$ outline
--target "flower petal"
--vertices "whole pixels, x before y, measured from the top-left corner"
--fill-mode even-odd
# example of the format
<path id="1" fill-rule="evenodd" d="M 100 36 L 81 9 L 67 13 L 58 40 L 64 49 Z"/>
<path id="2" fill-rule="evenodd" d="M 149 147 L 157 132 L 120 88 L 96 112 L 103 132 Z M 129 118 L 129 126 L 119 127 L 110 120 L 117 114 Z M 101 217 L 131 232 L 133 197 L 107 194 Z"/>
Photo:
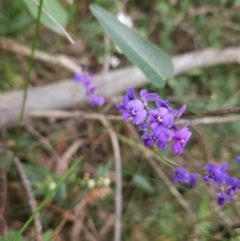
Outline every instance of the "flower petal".
<path id="1" fill-rule="evenodd" d="M 183 148 L 182 144 L 179 140 L 175 139 L 173 145 L 172 144 L 172 149 L 175 154 L 180 155 L 183 151 L 184 148 Z"/>
<path id="2" fill-rule="evenodd" d="M 130 101 L 128 105 L 130 106 L 128 107 L 132 110 L 138 111 L 139 110 L 143 110 L 144 108 L 144 107 L 143 103 L 139 100 L 135 99 L 135 100 Z"/>
<path id="3" fill-rule="evenodd" d="M 147 114 L 147 111 L 145 109 L 137 111 L 135 115 L 133 117 L 133 124 L 138 125 L 144 122 L 146 118 Z"/>

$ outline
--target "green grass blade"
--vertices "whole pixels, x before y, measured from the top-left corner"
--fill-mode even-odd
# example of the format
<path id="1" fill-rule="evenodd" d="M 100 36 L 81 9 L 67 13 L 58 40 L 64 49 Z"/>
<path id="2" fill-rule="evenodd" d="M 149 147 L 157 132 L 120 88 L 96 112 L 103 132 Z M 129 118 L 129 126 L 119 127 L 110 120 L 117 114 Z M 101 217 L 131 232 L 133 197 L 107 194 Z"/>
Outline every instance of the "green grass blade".
<path id="1" fill-rule="evenodd" d="M 170 58 L 162 51 L 156 46 L 141 36 L 135 31 L 129 28 L 121 23 L 112 15 L 100 7 L 92 4 L 90 7 L 91 11 L 111 39 L 121 50 L 128 58 L 132 63 L 139 67 L 149 80 L 153 84 L 157 87 L 162 87 L 165 85 L 165 81 L 166 77 L 171 77 L 173 70 L 173 65 Z"/>
<path id="2" fill-rule="evenodd" d="M 56 20 L 61 27 L 65 29 L 67 25 L 69 17 L 67 10 L 66 10 L 58 0 L 53 0 L 49 1 L 45 1 L 43 5 L 43 9 Z M 46 13 L 45 11 L 41 16 L 40 21 L 44 26 L 58 34 L 63 35 L 63 33 L 61 29 L 52 21 Z M 31 0 L 23 0 L 23 1 L 31 14 L 35 19 L 37 18 L 38 8 L 38 6 Z"/>
<path id="3" fill-rule="evenodd" d="M 26 81 L 24 88 L 24 93 L 23 100 L 21 108 L 21 110 L 18 122 L 17 141 L 16 146 L 18 146 L 19 142 L 20 133 L 20 129 L 23 119 L 26 102 L 28 90 L 30 82 L 30 77 L 33 66 L 34 58 L 34 52 L 36 47 L 37 41 L 37 37 L 39 30 L 40 21 L 43 4 L 44 0 L 40 0 L 39 5 L 37 17 L 35 32 L 33 37 L 31 51 L 31 55 L 29 60 L 27 76 Z"/>
<path id="4" fill-rule="evenodd" d="M 12 240 L 13 241 L 17 241 L 21 235 L 25 230 L 28 226 L 33 220 L 36 215 L 44 206 L 49 199 L 51 199 L 52 198 L 56 191 L 69 175 L 74 171 L 77 166 L 82 160 L 84 158 L 80 158 L 75 161 L 75 162 L 71 167 L 62 177 L 58 182 L 55 188 L 51 191 L 50 191 L 46 197 L 42 202 L 37 208 L 35 211 L 29 218 L 23 226 L 15 236 Z"/>

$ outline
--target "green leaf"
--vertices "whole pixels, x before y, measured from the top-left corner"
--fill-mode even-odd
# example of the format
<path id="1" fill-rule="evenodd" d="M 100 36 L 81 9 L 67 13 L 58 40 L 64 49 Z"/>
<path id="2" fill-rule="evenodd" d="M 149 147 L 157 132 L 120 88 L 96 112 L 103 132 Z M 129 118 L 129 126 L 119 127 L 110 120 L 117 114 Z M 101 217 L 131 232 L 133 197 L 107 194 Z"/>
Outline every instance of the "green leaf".
<path id="1" fill-rule="evenodd" d="M 139 67 L 152 84 L 153 84 L 157 87 L 162 87 L 165 85 L 165 81 L 166 77 L 171 77 L 173 70 L 173 65 L 169 57 L 162 51 L 156 46 L 138 34 L 138 33 L 119 22 L 116 18 L 106 11 L 100 7 L 95 5 L 90 5 L 90 8 L 94 16 L 95 16 L 111 39 L 121 50 L 128 58 L 132 63 Z"/>
<path id="2" fill-rule="evenodd" d="M 47 230 L 43 235 L 43 240 L 46 241 L 50 241 L 52 236 L 53 236 L 53 232 L 54 234 L 53 230 Z"/>
<path id="3" fill-rule="evenodd" d="M 11 231 L 8 231 L 7 237 L 1 237 L 0 235 L 0 241 L 8 241 L 12 239 L 17 233 L 17 231 L 9 230 Z M 19 241 L 24 241 L 24 239 L 22 235 L 21 235 L 18 240 Z"/>
<path id="4" fill-rule="evenodd" d="M 64 28 L 66 28 L 68 21 L 68 14 L 67 12 L 62 6 L 59 2 L 58 0 L 45 0 L 43 3 L 43 8 Z M 61 35 L 63 35 L 63 33 L 59 28 L 43 11 L 41 15 L 41 22 L 44 26 L 57 33 Z M 38 8 L 38 6 L 31 0 L 24 0 L 24 2 L 31 14 L 35 19 L 37 18 Z"/>
<path id="5" fill-rule="evenodd" d="M 26 173 L 33 188 L 34 192 L 36 196 L 45 196 L 51 189 L 50 184 L 52 183 L 56 183 L 59 181 L 60 177 L 57 176 L 49 170 L 45 168 L 29 165 L 25 164 L 24 167 Z M 53 200 L 58 201 L 64 200 L 66 197 L 66 192 L 67 192 L 65 183 L 62 183 L 59 187 L 56 192 L 52 198 Z M 36 187 L 41 184 L 41 188 Z"/>
<path id="6" fill-rule="evenodd" d="M 144 176 L 136 174 L 133 179 L 133 181 L 135 185 L 143 190 L 148 192 L 151 193 L 153 192 L 153 189 L 150 183 Z"/>

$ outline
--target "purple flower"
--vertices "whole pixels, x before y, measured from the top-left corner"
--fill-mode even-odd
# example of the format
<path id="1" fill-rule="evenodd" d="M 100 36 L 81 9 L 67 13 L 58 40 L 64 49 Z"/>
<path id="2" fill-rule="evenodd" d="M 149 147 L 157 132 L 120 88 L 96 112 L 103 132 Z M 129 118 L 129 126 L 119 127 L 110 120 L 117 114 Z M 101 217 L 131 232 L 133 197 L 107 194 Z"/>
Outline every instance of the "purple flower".
<path id="1" fill-rule="evenodd" d="M 174 168 L 175 175 L 173 176 L 173 180 L 174 182 L 189 183 L 191 180 L 191 175 L 185 168 L 181 167 L 176 167 L 178 168 Z"/>
<path id="2" fill-rule="evenodd" d="M 158 127 L 158 128 L 154 130 L 154 135 L 157 136 L 158 141 L 157 144 L 158 148 L 162 150 L 166 149 L 168 142 L 172 139 L 173 135 L 173 132 L 170 130 L 166 128 L 162 127 Z"/>
<path id="3" fill-rule="evenodd" d="M 118 111 L 122 111 L 123 109 L 123 111 L 127 108 L 129 101 L 129 100 L 125 95 L 122 99 L 122 104 L 118 105 L 116 105 L 116 110 Z"/>
<path id="4" fill-rule="evenodd" d="M 216 193 L 215 196 L 218 197 L 218 203 L 220 206 L 224 205 L 225 201 L 225 200 L 231 202 L 231 203 L 235 203 L 236 202 L 233 198 L 222 192 L 218 192 L 220 193 Z"/>
<path id="5" fill-rule="evenodd" d="M 176 131 L 174 134 L 173 140 L 174 138 L 174 144 L 173 142 L 172 148 L 173 152 L 177 154 L 178 155 L 180 155 L 181 154 L 183 150 L 185 145 L 186 145 L 192 134 L 188 129 L 189 128 L 185 127 L 181 129 Z"/>
<path id="6" fill-rule="evenodd" d="M 159 127 L 168 127 L 172 124 L 174 117 L 173 119 L 173 115 L 168 113 L 168 109 L 162 107 L 157 109 L 151 110 L 149 112 L 149 121 L 151 125 L 152 129 L 155 129 Z"/>
<path id="7" fill-rule="evenodd" d="M 158 108 L 159 108 L 163 107 L 168 109 L 169 107 L 169 102 L 167 100 L 159 99 L 161 98 L 157 99 L 155 103 Z"/>
<path id="8" fill-rule="evenodd" d="M 206 181 L 210 181 L 208 180 L 212 179 L 214 184 L 216 185 L 220 185 L 224 183 L 226 175 L 226 163 L 223 163 L 220 167 L 214 164 L 210 163 L 206 165 L 205 169 L 209 174 L 203 177 L 205 178 L 202 178 Z"/>
<path id="9" fill-rule="evenodd" d="M 149 147 L 153 146 L 156 141 L 157 141 L 157 137 L 153 135 L 151 135 L 148 133 L 144 133 L 141 137 L 141 138 L 143 141 L 145 145 L 145 146 Z"/>
<path id="10" fill-rule="evenodd" d="M 143 123 L 138 126 L 138 131 L 140 131 L 147 132 L 150 128 L 149 124 L 145 123 Z"/>
<path id="11" fill-rule="evenodd" d="M 80 82 L 85 86 L 90 86 L 88 85 L 92 84 L 91 75 L 89 74 L 85 74 L 78 72 L 77 71 L 74 75 L 74 79 L 76 82 Z"/>
<path id="12" fill-rule="evenodd" d="M 158 94 L 154 93 L 147 93 L 149 92 L 145 89 L 144 89 L 140 91 L 140 95 L 142 100 L 146 103 L 149 101 L 155 101 L 159 98 Z"/>
<path id="13" fill-rule="evenodd" d="M 220 167 L 220 169 L 223 175 L 225 176 L 229 175 L 227 174 L 228 162 L 226 161 L 222 163 Z"/>
<path id="14" fill-rule="evenodd" d="M 129 88 L 127 91 L 126 97 L 127 97 L 129 101 L 136 99 L 135 94 L 135 92 L 133 88 Z"/>
<path id="15" fill-rule="evenodd" d="M 163 100 L 159 98 L 160 99 L 157 99 L 155 103 L 158 108 L 160 108 L 164 107 L 164 108 L 168 109 L 169 113 L 173 115 L 177 112 L 175 111 L 169 106 L 169 102 L 167 100 Z"/>
<path id="16" fill-rule="evenodd" d="M 126 110 L 126 109 L 128 106 L 129 102 L 136 99 L 134 90 L 133 88 L 129 88 L 127 91 L 127 93 L 122 99 L 122 104 L 116 106 L 116 109 L 117 111 Z"/>
<path id="17" fill-rule="evenodd" d="M 103 96 L 90 96 L 88 100 L 89 104 L 93 107 L 96 106 L 100 106 L 104 104 L 105 102 L 105 100 Z"/>
<path id="18" fill-rule="evenodd" d="M 96 91 L 97 87 L 95 86 L 90 86 L 92 87 L 88 86 L 87 87 L 87 93 L 86 91 L 87 95 L 94 95 Z"/>
<path id="19" fill-rule="evenodd" d="M 240 157 L 239 155 L 236 159 L 237 162 L 240 163 Z"/>
<path id="20" fill-rule="evenodd" d="M 190 182 L 193 186 L 194 185 L 197 183 L 197 178 L 198 178 L 200 174 L 198 173 L 193 173 L 195 174 L 190 174 Z"/>
<path id="21" fill-rule="evenodd" d="M 129 119 L 131 117 L 133 117 L 133 124 L 138 125 L 144 122 L 146 118 L 147 114 L 147 112 L 144 107 L 143 103 L 139 100 L 135 99 L 136 100 L 131 100 L 128 104 L 127 108 L 124 112 L 122 116 L 123 120 L 125 121 Z"/>
<path id="22" fill-rule="evenodd" d="M 91 86 L 92 82 L 92 80 L 93 74 L 90 72 L 85 73 L 85 74 L 78 72 L 77 71 L 74 75 L 74 80 L 77 82 L 81 82 L 79 83 L 83 84 L 86 89 L 86 93 L 89 97 L 88 101 L 90 105 L 94 107 L 95 106 L 100 106 L 104 104 L 105 102 L 105 100 L 103 96 L 96 96 L 94 95 L 96 91 L 97 87 L 95 86 Z"/>
<path id="23" fill-rule="evenodd" d="M 145 146 L 150 147 L 154 145 L 154 143 L 157 143 L 158 148 L 161 149 L 165 149 L 167 146 L 168 142 L 171 138 L 173 134 L 172 133 L 171 131 L 165 128 L 157 128 L 153 133 L 151 136 L 149 133 L 144 133 L 141 138 L 144 142 Z"/>
<path id="24" fill-rule="evenodd" d="M 186 105 L 185 103 L 182 107 L 177 110 L 175 117 L 175 121 L 177 122 L 185 111 L 186 109 Z"/>
<path id="25" fill-rule="evenodd" d="M 240 183 L 239 179 L 238 179 L 234 177 L 225 177 L 225 183 L 226 185 L 230 185 L 232 186 L 228 189 L 227 193 L 229 196 L 233 196 L 238 188 L 240 191 Z"/>

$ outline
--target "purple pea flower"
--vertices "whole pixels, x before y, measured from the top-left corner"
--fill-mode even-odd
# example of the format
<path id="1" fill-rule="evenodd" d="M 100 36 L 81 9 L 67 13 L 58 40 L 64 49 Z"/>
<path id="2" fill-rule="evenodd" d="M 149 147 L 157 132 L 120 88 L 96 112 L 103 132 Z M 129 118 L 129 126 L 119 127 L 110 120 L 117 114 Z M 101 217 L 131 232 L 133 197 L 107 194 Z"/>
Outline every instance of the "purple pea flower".
<path id="1" fill-rule="evenodd" d="M 129 101 L 136 99 L 135 94 L 135 92 L 133 88 L 129 88 L 127 91 L 126 97 L 127 97 Z"/>
<path id="2" fill-rule="evenodd" d="M 205 169 L 209 174 L 203 177 L 205 178 L 202 178 L 206 181 L 210 181 L 208 180 L 212 179 L 214 184 L 216 185 L 220 185 L 224 183 L 225 182 L 226 174 L 227 165 L 228 164 L 224 163 L 220 166 L 215 165 L 215 164 L 210 163 L 206 165 Z"/>
<path id="3" fill-rule="evenodd" d="M 92 77 L 90 73 L 86 74 L 80 73 L 81 72 L 76 72 L 74 75 L 74 79 L 76 82 L 80 82 L 85 86 L 87 87 L 88 86 L 91 84 L 92 84 L 92 80 L 91 77 Z"/>
<path id="4" fill-rule="evenodd" d="M 240 163 L 240 157 L 239 155 L 236 159 L 237 162 Z"/>
<path id="5" fill-rule="evenodd" d="M 116 106 L 116 110 L 118 111 L 125 110 L 127 107 L 129 102 L 136 99 L 135 94 L 135 92 L 133 88 L 129 88 L 127 91 L 126 95 L 122 98 L 122 104 Z"/>
<path id="6" fill-rule="evenodd" d="M 232 186 L 228 189 L 227 193 L 229 196 L 233 196 L 238 188 L 240 191 L 240 183 L 239 179 L 238 179 L 234 177 L 226 177 L 225 179 L 225 183 L 226 185 L 230 185 Z"/>
<path id="7" fill-rule="evenodd" d="M 153 133 L 151 136 L 149 133 L 144 133 L 141 138 L 143 141 L 145 145 L 145 146 L 150 147 L 157 143 L 158 148 L 161 149 L 165 149 L 167 146 L 168 142 L 171 138 L 173 134 L 172 133 L 171 131 L 165 128 L 157 128 Z"/>
<path id="8" fill-rule="evenodd" d="M 173 136 L 174 142 L 172 148 L 173 152 L 179 155 L 182 153 L 185 146 L 190 138 L 192 134 L 188 129 L 187 127 L 183 127 L 182 129 L 178 130 L 174 133 L 174 138 Z"/>
<path id="9" fill-rule="evenodd" d="M 116 110 L 118 111 L 122 111 L 123 109 L 123 111 L 127 108 L 129 101 L 129 100 L 125 95 L 122 99 L 122 104 L 118 105 L 116 105 Z"/>
<path id="10" fill-rule="evenodd" d="M 91 86 L 87 86 L 87 93 L 86 91 L 87 95 L 94 95 L 97 89 L 97 88 L 98 87 L 94 86 L 89 87 Z"/>
<path id="11" fill-rule="evenodd" d="M 149 92 L 145 89 L 141 90 L 140 93 L 141 99 L 145 102 L 143 103 L 147 103 L 149 101 L 155 101 L 159 98 L 158 94 L 154 93 L 147 93 Z"/>
<path id="12" fill-rule="evenodd" d="M 229 175 L 227 173 L 228 164 L 229 165 L 227 161 L 226 161 L 222 163 L 220 167 L 220 169 L 223 175 L 225 176 Z"/>
<path id="13" fill-rule="evenodd" d="M 135 99 L 136 100 L 131 100 L 128 104 L 128 105 L 123 114 L 122 117 L 124 121 L 128 120 L 131 117 L 133 117 L 133 124 L 138 125 L 144 122 L 146 118 L 147 114 L 147 112 L 144 107 L 143 103 L 139 100 Z"/>
<path id="14" fill-rule="evenodd" d="M 157 141 L 157 137 L 153 135 L 151 135 L 148 133 L 144 133 L 141 137 L 141 138 L 143 141 L 145 145 L 145 146 L 149 147 L 153 146 L 156 141 Z"/>
<path id="15" fill-rule="evenodd" d="M 189 183 L 191 180 L 191 175 L 185 168 L 181 167 L 176 167 L 178 168 L 174 168 L 175 175 L 173 176 L 173 180 L 174 182 Z"/>
<path id="16" fill-rule="evenodd" d="M 172 139 L 173 135 L 173 132 L 172 131 L 168 129 L 163 127 L 160 127 L 154 130 L 154 134 L 158 137 L 158 140 L 157 145 L 159 149 L 163 150 L 167 148 L 167 146 L 168 142 Z"/>
<path id="17" fill-rule="evenodd" d="M 138 131 L 140 131 L 147 132 L 150 128 L 149 124 L 143 122 L 143 123 L 138 126 Z"/>
<path id="18" fill-rule="evenodd" d="M 151 125 L 152 129 L 157 129 L 159 127 L 169 127 L 172 123 L 174 118 L 173 115 L 168 113 L 168 109 L 162 107 L 157 109 L 151 110 L 149 112 L 149 121 Z"/>
<path id="19" fill-rule="evenodd" d="M 218 197 L 218 203 L 220 206 L 224 205 L 225 201 L 225 200 L 231 202 L 231 203 L 235 203 L 237 201 L 233 199 L 233 198 L 222 192 L 218 192 L 220 193 L 216 193 L 215 196 Z"/>
<path id="20" fill-rule="evenodd" d="M 176 121 L 174 122 L 177 122 L 185 111 L 186 109 L 186 105 L 185 103 L 182 107 L 177 110 L 174 120 Z"/>
<path id="21" fill-rule="evenodd" d="M 195 174 L 190 174 L 190 182 L 193 186 L 194 185 L 197 183 L 197 178 L 198 178 L 200 174 L 198 173 L 193 173 Z"/>
<path id="22" fill-rule="evenodd" d="M 103 96 L 90 96 L 88 100 L 89 103 L 92 107 L 97 106 L 102 106 L 105 102 L 105 100 Z"/>
<path id="23" fill-rule="evenodd" d="M 169 113 L 173 115 L 175 115 L 176 111 L 173 110 L 169 105 L 169 101 L 165 100 L 158 98 L 160 99 L 157 99 L 155 103 L 158 108 L 163 108 L 161 107 L 168 109 Z"/>

